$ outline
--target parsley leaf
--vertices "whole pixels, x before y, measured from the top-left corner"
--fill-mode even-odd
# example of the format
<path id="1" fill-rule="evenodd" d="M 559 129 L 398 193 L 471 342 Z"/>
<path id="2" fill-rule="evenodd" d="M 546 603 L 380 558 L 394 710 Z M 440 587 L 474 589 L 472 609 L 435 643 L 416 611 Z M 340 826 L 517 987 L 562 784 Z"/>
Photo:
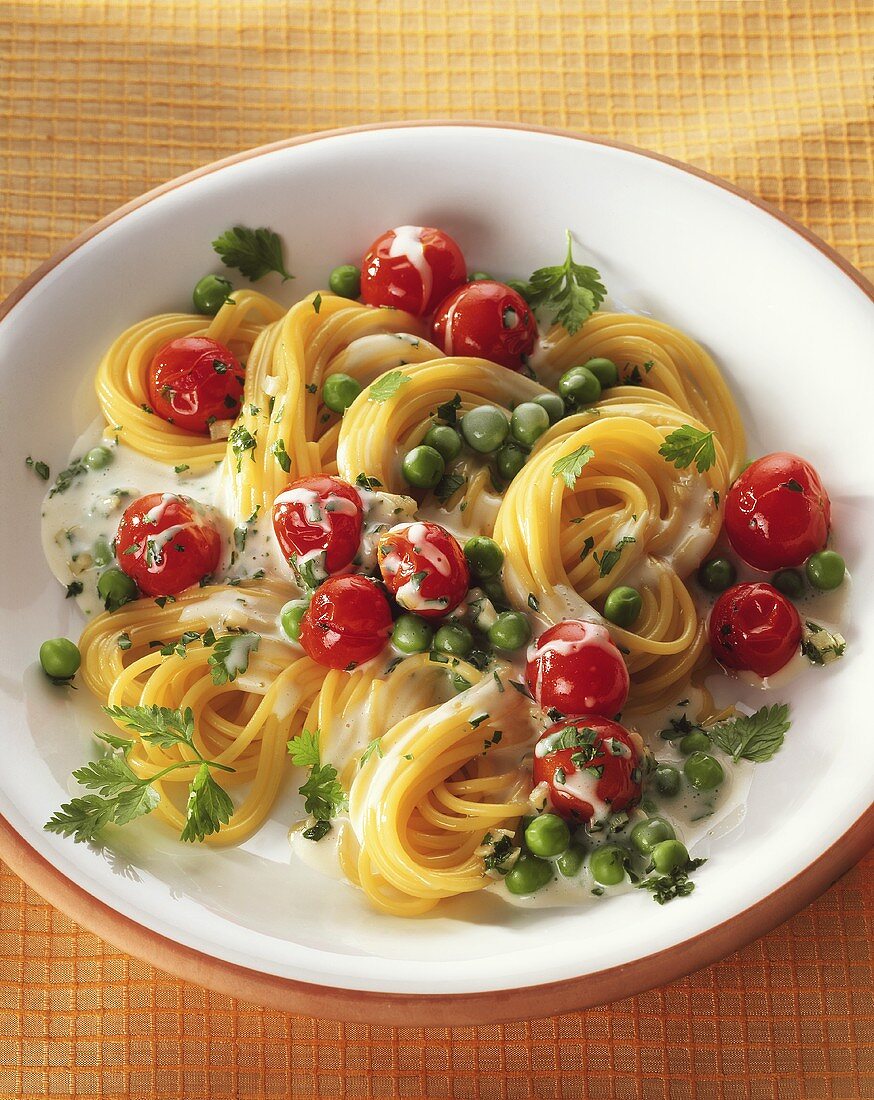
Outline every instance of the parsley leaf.
<path id="1" fill-rule="evenodd" d="M 685 423 L 666 437 L 658 453 L 678 469 L 686 468 L 695 462 L 698 472 L 702 473 L 711 468 L 716 462 L 716 455 L 713 431 L 702 431 Z"/>
<path id="2" fill-rule="evenodd" d="M 706 731 L 713 742 L 737 762 L 742 759 L 760 762 L 770 760 L 783 744 L 784 736 L 790 725 L 788 704 L 776 704 L 770 707 L 764 706 L 749 717 L 743 715 L 717 723 Z"/>
<path id="3" fill-rule="evenodd" d="M 240 633 L 222 635 L 215 643 L 213 651 L 208 660 L 214 684 L 221 686 L 236 679 L 237 675 L 247 670 L 250 654 L 258 649 L 261 638 L 259 634 L 251 632 L 240 632 Z"/>
<path id="4" fill-rule="evenodd" d="M 382 482 L 378 479 L 374 477 L 370 477 L 362 472 L 357 475 L 355 479 L 355 484 L 362 488 L 374 491 L 382 487 Z"/>
<path id="5" fill-rule="evenodd" d="M 561 476 L 569 490 L 574 490 L 576 482 L 586 464 L 595 456 L 592 448 L 585 444 L 557 461 L 552 466 L 552 477 Z"/>
<path id="6" fill-rule="evenodd" d="M 291 464 L 291 460 L 286 450 L 284 440 L 279 439 L 271 446 L 270 451 L 276 459 L 284 473 L 290 473 Z"/>
<path id="7" fill-rule="evenodd" d="M 221 826 L 228 823 L 234 811 L 234 805 L 229 795 L 214 779 L 207 763 L 202 763 L 199 768 L 190 786 L 186 810 L 186 824 L 181 834 L 181 839 L 186 842 L 203 841 L 205 837 L 219 831 Z"/>
<path id="8" fill-rule="evenodd" d="M 142 739 L 164 748 L 180 744 L 185 744 L 193 748 L 194 720 L 191 708 L 186 708 L 184 712 L 154 705 L 103 707 L 107 714 L 128 728 L 140 734 Z"/>
<path id="9" fill-rule="evenodd" d="M 217 239 L 212 242 L 212 246 L 226 266 L 238 269 L 241 273 L 252 281 L 256 281 L 272 271 L 282 276 L 283 282 L 294 277 L 284 267 L 282 242 L 276 233 L 264 227 L 253 229 L 242 226 L 236 226 L 221 234 Z"/>
<path id="10" fill-rule="evenodd" d="M 303 729 L 302 733 L 289 741 L 287 746 L 293 765 L 308 767 L 320 765 L 320 755 L 319 742 L 320 734 L 319 730 L 311 731 Z"/>
<path id="11" fill-rule="evenodd" d="M 254 435 L 247 430 L 244 425 L 240 424 L 231 429 L 228 437 L 228 441 L 234 454 L 237 456 L 237 473 L 241 471 L 242 458 L 245 453 L 250 450 L 253 452 L 250 456 L 254 462 L 254 452 L 256 445 L 256 439 L 257 431 Z"/>
<path id="12" fill-rule="evenodd" d="M 38 477 L 45 481 L 50 477 L 50 467 L 44 461 L 38 460 L 34 460 L 31 456 L 27 456 L 25 461 L 27 466 L 33 469 Z"/>
<path id="13" fill-rule="evenodd" d="M 596 551 L 593 555 L 593 559 L 599 566 L 599 576 L 603 577 L 608 575 L 619 561 L 622 551 L 625 546 L 636 542 L 636 538 L 632 536 L 623 536 L 616 544 L 614 548 L 603 552 L 600 557 Z"/>
<path id="14" fill-rule="evenodd" d="M 437 500 L 444 503 L 453 497 L 467 482 L 467 478 L 458 474 L 446 474 L 440 480 L 434 490 L 434 494 Z"/>
<path id="15" fill-rule="evenodd" d="M 336 769 L 331 765 L 314 765 L 306 782 L 298 790 L 304 796 L 306 812 L 319 820 L 329 820 L 346 807 L 346 794 L 338 780 Z"/>
<path id="16" fill-rule="evenodd" d="M 551 323 L 558 323 L 571 335 L 576 333 L 589 316 L 598 309 L 607 294 L 596 269 L 573 262 L 573 243 L 569 229 L 567 235 L 568 248 L 564 262 L 560 265 L 543 267 L 534 271 L 527 283 L 524 296 L 535 312 L 541 308 L 551 311 Z"/>
<path id="17" fill-rule="evenodd" d="M 461 405 L 461 399 L 460 394 L 456 392 L 450 401 L 440 404 L 436 410 L 436 417 L 447 425 L 455 425 L 457 422 L 457 412 Z"/>
<path id="18" fill-rule="evenodd" d="M 370 758 L 375 754 L 378 758 L 382 758 L 384 755 L 381 744 L 381 737 L 377 737 L 369 743 L 359 759 L 359 768 L 363 767 Z"/>
<path id="19" fill-rule="evenodd" d="M 382 403 L 395 396 L 403 385 L 411 381 L 410 377 L 399 370 L 393 370 L 377 379 L 370 387 L 367 399 L 378 403 Z"/>

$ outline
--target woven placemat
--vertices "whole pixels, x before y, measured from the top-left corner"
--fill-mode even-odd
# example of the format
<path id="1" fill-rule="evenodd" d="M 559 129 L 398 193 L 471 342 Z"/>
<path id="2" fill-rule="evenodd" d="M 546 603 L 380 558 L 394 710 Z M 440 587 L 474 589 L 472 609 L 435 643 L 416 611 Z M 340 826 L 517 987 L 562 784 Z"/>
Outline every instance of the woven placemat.
<path id="1" fill-rule="evenodd" d="M 550 125 L 632 141 L 702 166 L 770 200 L 815 230 L 864 271 L 874 269 L 874 145 L 871 132 L 874 8 L 869 1 L 668 3 L 487 0 L 297 0 L 285 3 L 237 0 L 0 3 L 0 292 L 5 293 L 53 250 L 100 216 L 159 182 L 241 148 L 326 127 L 417 117 L 473 117 Z M 803 1100 L 874 1097 L 872 930 L 872 857 L 796 918 L 727 960 L 664 988 L 596 1010 L 537 1022 L 477 1028 L 402 1029 L 344 1025 L 268 1011 L 178 981 L 109 947 L 53 909 L 5 869 L 0 869 L 0 1097 L 240 1100 L 265 1097 L 594 1098 Z"/>

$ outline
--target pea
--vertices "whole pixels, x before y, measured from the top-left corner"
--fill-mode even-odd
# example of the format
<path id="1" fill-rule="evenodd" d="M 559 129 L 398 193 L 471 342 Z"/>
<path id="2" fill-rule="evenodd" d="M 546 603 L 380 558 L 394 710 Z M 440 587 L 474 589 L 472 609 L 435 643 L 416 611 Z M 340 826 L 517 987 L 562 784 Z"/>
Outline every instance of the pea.
<path id="1" fill-rule="evenodd" d="M 707 752 L 711 747 L 711 742 L 705 733 L 699 730 L 695 730 L 681 738 L 678 744 L 681 752 L 688 755 L 694 752 Z"/>
<path id="2" fill-rule="evenodd" d="M 354 300 L 360 296 L 360 290 L 361 274 L 359 268 L 351 264 L 344 264 L 334 268 L 330 274 L 328 283 L 330 291 L 341 297 Z"/>
<path id="3" fill-rule="evenodd" d="M 507 890 L 514 895 L 531 895 L 544 886 L 553 878 L 552 867 L 548 862 L 528 854 L 522 854 L 504 878 Z"/>
<path id="4" fill-rule="evenodd" d="M 424 652 L 430 648 L 434 632 L 424 619 L 413 614 L 403 614 L 396 620 L 392 635 L 392 642 L 401 652 L 410 654 Z"/>
<path id="5" fill-rule="evenodd" d="M 844 579 L 846 569 L 844 559 L 834 551 L 825 550 L 809 556 L 805 569 L 809 582 L 816 588 L 822 590 L 833 590 L 840 586 Z"/>
<path id="6" fill-rule="evenodd" d="M 531 634 L 531 630 L 527 616 L 522 613 L 514 611 L 506 611 L 500 613 L 488 631 L 488 638 L 491 645 L 496 649 L 509 652 L 519 649 L 529 641 Z"/>
<path id="7" fill-rule="evenodd" d="M 497 577 L 500 573 L 503 565 L 504 555 L 502 548 L 496 541 L 485 536 L 474 536 L 466 541 L 463 548 L 466 559 L 471 570 L 478 579 L 485 580 Z"/>
<path id="8" fill-rule="evenodd" d="M 797 598 L 802 594 L 804 587 L 804 580 L 801 574 L 797 569 L 786 568 L 780 570 L 773 575 L 771 583 L 776 589 L 789 598 Z"/>
<path id="9" fill-rule="evenodd" d="M 432 489 L 439 483 L 445 471 L 445 463 L 441 453 L 431 446 L 420 445 L 414 448 L 405 455 L 402 464 L 402 472 L 404 477 L 409 484 L 417 488 Z"/>
<path id="10" fill-rule="evenodd" d="M 517 293 L 526 301 L 528 301 L 528 283 L 524 281 L 515 279 L 508 279 L 504 284 Z"/>
<path id="11" fill-rule="evenodd" d="M 603 389 L 617 385 L 619 378 L 619 373 L 616 364 L 608 358 L 601 357 L 597 357 L 589 360 L 583 365 L 585 369 L 594 374 Z"/>
<path id="12" fill-rule="evenodd" d="M 114 559 L 114 553 L 109 543 L 105 537 L 101 536 L 95 541 L 92 551 L 92 555 L 95 565 L 102 567 L 109 564 Z"/>
<path id="13" fill-rule="evenodd" d="M 550 423 L 549 413 L 543 406 L 532 401 L 519 404 L 512 412 L 510 424 L 511 435 L 520 443 L 526 446 L 532 446 L 543 433 L 547 431 Z"/>
<path id="14" fill-rule="evenodd" d="M 462 447 L 462 441 L 457 431 L 452 426 L 435 424 L 428 431 L 423 440 L 423 444 L 437 450 L 447 463 L 453 461 L 460 454 Z"/>
<path id="15" fill-rule="evenodd" d="M 471 683 L 458 673 L 452 673 L 450 678 L 452 686 L 457 695 L 471 687 Z"/>
<path id="16" fill-rule="evenodd" d="M 338 372 L 327 377 L 324 383 L 322 393 L 322 399 L 325 405 L 334 412 L 342 414 L 349 408 L 362 391 L 362 387 L 359 382 L 348 374 Z"/>
<path id="17" fill-rule="evenodd" d="M 724 771 L 719 762 L 710 754 L 700 751 L 694 751 L 687 759 L 684 766 L 684 773 L 689 782 L 698 790 L 711 790 L 719 786 L 724 781 Z"/>
<path id="18" fill-rule="evenodd" d="M 547 393 L 536 396 L 533 400 L 533 403 L 542 406 L 547 412 L 551 424 L 554 424 L 563 418 L 565 414 L 565 404 L 562 398 L 556 393 Z"/>
<path id="19" fill-rule="evenodd" d="M 101 445 L 94 448 L 88 451 L 83 458 L 84 463 L 88 469 L 95 470 L 104 468 L 110 464 L 113 460 L 113 455 L 109 448 Z"/>
<path id="20" fill-rule="evenodd" d="M 210 274 L 201 278 L 195 285 L 192 296 L 195 309 L 204 315 L 215 316 L 228 298 L 234 290 L 230 281 L 221 275 Z"/>
<path id="21" fill-rule="evenodd" d="M 604 608 L 604 615 L 610 621 L 623 628 L 630 628 L 638 618 L 642 609 L 642 598 L 640 594 L 635 588 L 628 586 L 618 586 L 610 591 L 605 601 Z"/>
<path id="22" fill-rule="evenodd" d="M 520 471 L 526 463 L 527 453 L 517 443 L 507 443 L 500 447 L 497 453 L 496 460 L 497 469 L 500 477 L 507 481 L 511 481 Z"/>
<path id="23" fill-rule="evenodd" d="M 489 274 L 481 271 L 477 271 L 470 274 L 468 278 L 468 282 L 489 281 L 493 281 L 493 277 Z"/>
<path id="24" fill-rule="evenodd" d="M 641 855 L 650 855 L 656 845 L 666 840 L 674 839 L 675 835 L 674 829 L 667 820 L 658 816 L 653 816 L 639 823 L 631 830 L 630 839 L 632 844 Z"/>
<path id="25" fill-rule="evenodd" d="M 308 607 L 308 600 L 293 600 L 284 605 L 280 613 L 280 621 L 281 629 L 292 642 L 299 642 L 301 626 L 301 620 Z"/>
<path id="26" fill-rule="evenodd" d="M 541 857 L 556 857 L 566 851 L 570 843 L 570 832 L 567 825 L 561 818 L 554 814 L 544 813 L 531 821 L 525 830 L 524 836 L 527 847 L 532 854 Z"/>
<path id="27" fill-rule="evenodd" d="M 97 591 L 108 611 L 114 611 L 123 605 L 136 599 L 138 594 L 137 584 L 119 568 L 110 568 L 101 573 L 97 582 Z"/>
<path id="28" fill-rule="evenodd" d="M 713 592 L 721 592 L 728 588 L 735 583 L 737 573 L 734 564 L 726 558 L 714 558 L 702 564 L 698 571 L 698 582 L 705 590 Z"/>
<path id="29" fill-rule="evenodd" d="M 580 844 L 572 843 L 563 853 L 559 855 L 556 861 L 556 865 L 560 873 L 565 877 L 572 877 L 578 874 L 582 866 L 585 859 L 585 850 Z"/>
<path id="30" fill-rule="evenodd" d="M 571 408 L 577 408 L 590 405 L 597 401 L 601 395 L 601 385 L 596 376 L 590 371 L 583 367 L 575 367 L 559 378 L 558 391 L 560 395 Z"/>
<path id="31" fill-rule="evenodd" d="M 589 857 L 589 869 L 595 881 L 602 885 L 608 886 L 620 884 L 625 878 L 627 855 L 625 850 L 616 844 L 606 844 L 593 851 Z"/>
<path id="32" fill-rule="evenodd" d="M 473 637 L 471 631 L 462 624 L 454 623 L 445 623 L 436 632 L 433 645 L 436 651 L 463 658 L 469 655 L 473 647 Z"/>
<path id="33" fill-rule="evenodd" d="M 41 666 L 46 675 L 57 681 L 71 680 L 79 668 L 81 663 L 81 656 L 78 647 L 68 639 L 62 637 L 45 641 L 40 645 L 39 658 Z"/>
<path id="34" fill-rule="evenodd" d="M 655 870 L 666 875 L 686 866 L 689 861 L 689 853 L 685 846 L 679 841 L 675 839 L 667 839 L 655 845 L 650 854 Z"/>
<path id="35" fill-rule="evenodd" d="M 654 783 L 659 793 L 666 797 L 675 797 L 679 791 L 681 779 L 679 770 L 674 766 L 667 764 L 662 764 L 657 766 L 654 773 Z"/>
<path id="36" fill-rule="evenodd" d="M 464 439 L 473 450 L 483 454 L 492 453 L 498 449 L 505 440 L 509 432 L 509 422 L 504 411 L 492 405 L 483 405 L 471 410 L 462 419 L 461 428 Z"/>

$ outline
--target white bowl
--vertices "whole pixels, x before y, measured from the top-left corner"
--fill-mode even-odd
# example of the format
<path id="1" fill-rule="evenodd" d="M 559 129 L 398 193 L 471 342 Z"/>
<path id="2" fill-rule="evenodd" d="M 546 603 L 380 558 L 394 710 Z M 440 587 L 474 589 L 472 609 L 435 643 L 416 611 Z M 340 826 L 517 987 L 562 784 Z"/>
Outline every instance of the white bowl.
<path id="1" fill-rule="evenodd" d="M 693 168 L 602 140 L 503 126 L 419 124 L 314 135 L 241 154 L 167 184 L 99 223 L 26 281 L 0 312 L 0 391 L 3 403 L 2 619 L 0 854 L 44 896 L 113 943 L 192 980 L 268 1005 L 343 1018 L 408 1024 L 481 1022 L 569 1010 L 639 991 L 720 957 L 792 914 L 861 856 L 872 841 L 874 765 L 868 698 L 874 648 L 874 497 L 870 473 L 873 323 L 872 288 L 826 245 L 776 211 Z M 560 254 L 565 227 L 571 228 L 616 298 L 686 330 L 713 352 L 738 396 L 755 453 L 776 449 L 800 451 L 818 467 L 832 495 L 836 535 L 854 576 L 848 655 L 837 667 L 812 671 L 791 686 L 794 724 L 777 759 L 757 769 L 744 826 L 716 843 L 693 896 L 661 908 L 639 890 L 584 909 L 512 909 L 489 899 L 452 903 L 427 919 L 406 921 L 371 912 L 359 892 L 290 861 L 282 804 L 264 829 L 240 850 L 191 850 L 148 821 L 113 834 L 114 850 L 91 848 L 44 833 L 41 825 L 68 793 L 69 772 L 92 751 L 87 732 L 98 711 L 83 695 L 51 688 L 37 670 L 36 650 L 46 636 L 77 635 L 81 624 L 41 559 L 39 529 L 40 484 L 23 464 L 28 453 L 61 468 L 76 435 L 97 412 L 91 383 L 99 356 L 116 333 L 147 314 L 187 307 L 192 285 L 216 264 L 209 242 L 236 223 L 271 226 L 286 240 L 295 282 L 264 289 L 288 300 L 323 285 L 333 265 L 355 259 L 383 227 L 405 223 L 440 225 L 461 241 L 472 267 L 521 277 Z"/>

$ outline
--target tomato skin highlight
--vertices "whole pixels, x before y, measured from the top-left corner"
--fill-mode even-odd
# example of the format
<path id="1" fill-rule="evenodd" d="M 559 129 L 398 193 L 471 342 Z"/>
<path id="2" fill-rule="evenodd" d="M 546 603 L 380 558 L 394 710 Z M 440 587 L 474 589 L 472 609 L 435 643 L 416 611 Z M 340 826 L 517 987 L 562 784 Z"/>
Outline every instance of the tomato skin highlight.
<path id="1" fill-rule="evenodd" d="M 762 677 L 770 676 L 782 669 L 799 649 L 802 637 L 802 621 L 793 604 L 770 583 L 757 582 L 737 584 L 722 594 L 713 607 L 708 628 L 711 649 L 716 659 L 726 668 L 753 672 Z"/>
<path id="2" fill-rule="evenodd" d="M 362 261 L 361 282 L 361 297 L 366 304 L 373 306 L 390 306 L 421 316 L 429 314 L 446 295 L 466 281 L 466 265 L 461 249 L 451 236 L 434 227 L 400 226 L 389 230 L 375 240 Z"/>
<path id="3" fill-rule="evenodd" d="M 384 649 L 393 625 L 390 606 L 382 587 L 377 582 L 358 574 L 328 578 L 315 592 L 300 624 L 300 644 L 309 657 L 320 665 L 339 670 L 349 670 L 375 657 Z"/>
<path id="4" fill-rule="evenodd" d="M 538 334 L 537 325 L 530 307 L 516 291 L 502 283 L 490 280 L 470 283 L 455 291 L 439 304 L 433 323 L 433 342 L 448 355 L 484 358 L 515 371 L 522 370 L 525 358 L 532 353 Z"/>
<path id="5" fill-rule="evenodd" d="M 756 460 L 737 478 L 727 494 L 724 515 L 725 529 L 732 546 L 744 561 L 755 568 L 768 571 L 801 565 L 811 554 L 825 548 L 830 526 L 830 501 L 816 470 L 801 457 L 784 452 L 776 452 Z"/>
<path id="6" fill-rule="evenodd" d="M 618 648 L 612 640 L 606 627 L 588 621 L 568 619 L 555 625 L 544 632 L 529 649 L 526 671 L 528 689 L 542 708 L 553 708 L 564 714 L 596 713 L 610 719 L 618 714 L 626 703 L 630 685 L 628 669 Z"/>
<path id="7" fill-rule="evenodd" d="M 348 568 L 359 551 L 363 522 L 363 508 L 360 495 L 353 486 L 337 477 L 325 475 L 314 475 L 293 481 L 275 499 L 272 514 L 274 532 L 281 551 L 287 561 L 323 551 L 324 574 L 331 575 Z"/>
<path id="8" fill-rule="evenodd" d="M 595 714 L 583 714 L 555 724 L 545 730 L 535 747 L 533 763 L 533 781 L 535 786 L 541 783 L 547 784 L 549 802 L 553 810 L 565 819 L 578 823 L 589 823 L 596 814 L 596 805 L 585 797 L 587 785 L 596 803 L 609 803 L 611 812 L 615 813 L 635 807 L 642 797 L 642 751 L 639 740 L 620 724 Z M 537 756 L 538 745 L 548 744 L 548 739 L 569 726 L 582 730 L 588 728 L 594 732 L 591 748 L 584 751 L 591 766 L 602 769 L 600 778 L 596 771 L 573 763 L 573 756 L 581 752 L 581 748 L 567 748 Z M 567 780 L 560 781 L 562 770 Z M 613 746 L 614 739 L 620 747 Z M 568 787 L 581 788 L 572 791 Z"/>
<path id="9" fill-rule="evenodd" d="M 221 554 L 221 536 L 215 526 L 195 509 L 190 498 L 170 494 L 152 493 L 138 499 L 128 506 L 120 521 L 116 537 L 116 554 L 119 567 L 136 582 L 141 592 L 148 596 L 164 596 L 175 595 L 198 583 L 218 567 Z"/>
<path id="10" fill-rule="evenodd" d="M 429 521 L 415 521 L 401 524 L 380 535 L 377 546 L 377 560 L 386 587 L 401 607 L 427 619 L 442 618 L 456 608 L 464 598 L 470 585 L 469 568 L 463 550 L 452 534 L 440 525 Z"/>
<path id="11" fill-rule="evenodd" d="M 182 429 L 193 433 L 209 435 L 210 421 L 232 419 L 238 416 L 243 395 L 244 369 L 229 348 L 214 340 L 203 337 L 182 337 L 167 344 L 156 353 L 149 367 L 147 381 L 150 405 L 156 415 Z"/>

